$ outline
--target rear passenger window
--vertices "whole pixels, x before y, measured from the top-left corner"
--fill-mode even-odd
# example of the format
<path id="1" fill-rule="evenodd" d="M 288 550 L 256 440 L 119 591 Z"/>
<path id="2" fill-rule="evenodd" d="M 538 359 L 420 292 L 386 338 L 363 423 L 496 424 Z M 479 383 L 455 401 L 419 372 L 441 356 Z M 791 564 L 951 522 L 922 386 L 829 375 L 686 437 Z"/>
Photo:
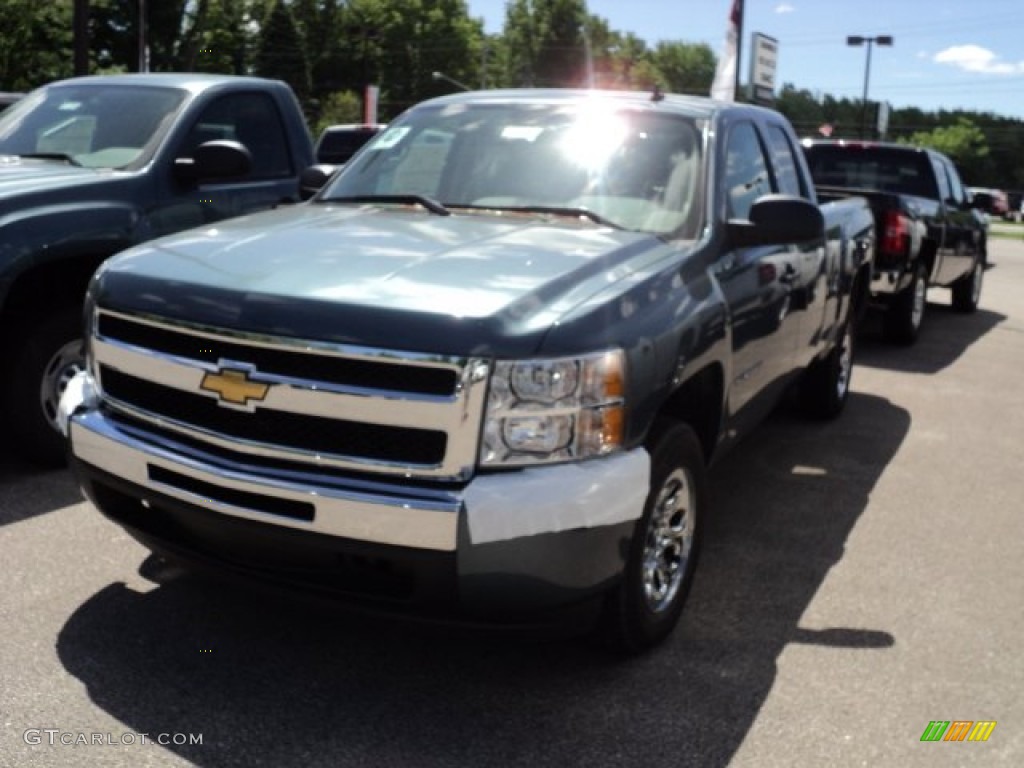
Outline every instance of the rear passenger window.
<path id="1" fill-rule="evenodd" d="M 956 169 L 948 159 L 944 163 L 949 179 L 952 199 L 961 205 L 966 205 L 968 196 L 963 187 Z"/>
<path id="2" fill-rule="evenodd" d="M 728 218 L 748 219 L 751 206 L 758 197 L 772 192 L 765 156 L 753 124 L 748 122 L 736 124 L 730 131 L 727 145 L 725 183 Z"/>
<path id="3" fill-rule="evenodd" d="M 792 145 L 784 130 L 779 125 L 768 125 L 766 136 L 779 192 L 803 197 L 807 197 L 807 191 L 801 179 Z"/>
<path id="4" fill-rule="evenodd" d="M 944 167 L 941 161 L 935 157 L 931 157 L 931 161 L 939 188 L 941 201 L 950 201 L 953 197 L 951 186 Z"/>

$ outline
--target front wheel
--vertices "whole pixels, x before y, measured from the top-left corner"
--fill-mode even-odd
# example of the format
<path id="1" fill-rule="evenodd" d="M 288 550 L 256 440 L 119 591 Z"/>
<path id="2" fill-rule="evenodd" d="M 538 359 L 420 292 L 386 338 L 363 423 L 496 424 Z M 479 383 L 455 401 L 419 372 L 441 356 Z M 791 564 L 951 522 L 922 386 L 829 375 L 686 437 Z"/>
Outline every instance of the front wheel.
<path id="1" fill-rule="evenodd" d="M 985 262 L 983 257 L 979 256 L 976 260 L 969 274 L 957 280 L 952 286 L 952 305 L 955 311 L 965 313 L 972 313 L 977 310 L 980 299 L 985 268 Z"/>
<path id="2" fill-rule="evenodd" d="M 649 491 L 642 516 L 635 529 L 622 582 L 608 595 L 604 618 L 608 638 L 617 649 L 629 653 L 638 653 L 655 646 L 667 637 L 679 620 L 693 580 L 701 538 L 702 520 L 706 507 L 706 473 L 702 450 L 696 435 L 688 425 L 676 422 L 666 422 L 655 429 L 649 448 L 652 463 Z"/>
<path id="3" fill-rule="evenodd" d="M 59 401 L 71 378 L 83 368 L 81 314 L 76 310 L 67 310 L 33 325 L 19 341 L 12 355 L 13 365 L 8 375 L 4 403 L 17 452 L 38 463 L 49 466 L 59 466 L 65 462 L 65 443 L 57 425 L 57 412 Z"/>

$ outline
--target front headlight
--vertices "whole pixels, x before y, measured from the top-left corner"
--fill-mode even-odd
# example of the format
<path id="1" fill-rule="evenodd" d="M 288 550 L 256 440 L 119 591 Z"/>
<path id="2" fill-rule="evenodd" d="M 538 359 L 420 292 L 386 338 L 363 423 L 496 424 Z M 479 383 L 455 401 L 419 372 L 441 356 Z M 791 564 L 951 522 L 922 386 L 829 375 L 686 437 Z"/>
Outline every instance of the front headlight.
<path id="1" fill-rule="evenodd" d="M 480 460 L 481 466 L 512 466 L 567 461 L 611 453 L 622 445 L 624 434 L 624 355 L 620 349 L 582 357 L 519 361 L 497 361 L 492 374 Z"/>

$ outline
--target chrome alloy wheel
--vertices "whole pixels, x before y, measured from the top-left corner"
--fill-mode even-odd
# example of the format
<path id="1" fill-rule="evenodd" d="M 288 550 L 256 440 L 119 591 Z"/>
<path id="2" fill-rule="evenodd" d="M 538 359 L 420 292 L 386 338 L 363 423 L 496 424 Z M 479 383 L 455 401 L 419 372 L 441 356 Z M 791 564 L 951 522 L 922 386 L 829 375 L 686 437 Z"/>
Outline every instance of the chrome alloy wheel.
<path id="1" fill-rule="evenodd" d="M 59 429 L 57 419 L 59 402 L 71 379 L 78 373 L 85 370 L 85 363 L 81 353 L 82 345 L 81 339 L 77 339 L 62 345 L 51 358 L 45 367 L 40 385 L 40 405 L 47 421 L 55 430 Z"/>
<path id="2" fill-rule="evenodd" d="M 836 393 L 840 402 L 845 398 L 850 385 L 853 363 L 853 335 L 852 324 L 848 320 L 841 336 L 838 363 L 838 370 L 836 374 Z"/>
<path id="3" fill-rule="evenodd" d="M 923 316 L 925 311 L 927 296 L 927 280 L 919 273 L 917 274 L 913 288 L 913 301 L 911 311 L 911 324 L 914 329 L 919 328 L 923 320 Z"/>
<path id="4" fill-rule="evenodd" d="M 642 575 L 644 595 L 648 609 L 656 613 L 663 611 L 670 606 L 679 591 L 687 572 L 687 566 L 693 550 L 696 527 L 696 496 L 688 470 L 677 468 L 666 477 L 658 492 L 648 524 L 644 546 Z"/>
<path id="5" fill-rule="evenodd" d="M 979 304 L 982 287 L 984 272 L 984 265 L 980 257 L 976 262 L 973 269 L 971 287 L 971 303 L 975 305 Z"/>

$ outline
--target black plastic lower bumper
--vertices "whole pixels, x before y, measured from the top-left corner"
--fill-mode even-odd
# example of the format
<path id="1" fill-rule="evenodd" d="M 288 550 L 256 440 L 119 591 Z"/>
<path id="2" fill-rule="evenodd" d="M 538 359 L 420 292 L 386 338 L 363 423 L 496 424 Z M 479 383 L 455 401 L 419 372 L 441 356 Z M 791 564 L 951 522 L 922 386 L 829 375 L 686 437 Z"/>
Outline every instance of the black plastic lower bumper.
<path id="1" fill-rule="evenodd" d="M 524 537 L 482 544 L 471 544 L 464 520 L 460 520 L 456 550 L 447 552 L 373 543 L 320 534 L 227 515 L 144 488 L 70 456 L 72 466 L 87 497 L 105 514 L 153 552 L 199 566 L 332 597 L 340 603 L 383 613 L 454 622 L 543 625 L 579 622 L 595 613 L 605 592 L 617 582 L 623 568 L 634 526 L 633 522 Z"/>

